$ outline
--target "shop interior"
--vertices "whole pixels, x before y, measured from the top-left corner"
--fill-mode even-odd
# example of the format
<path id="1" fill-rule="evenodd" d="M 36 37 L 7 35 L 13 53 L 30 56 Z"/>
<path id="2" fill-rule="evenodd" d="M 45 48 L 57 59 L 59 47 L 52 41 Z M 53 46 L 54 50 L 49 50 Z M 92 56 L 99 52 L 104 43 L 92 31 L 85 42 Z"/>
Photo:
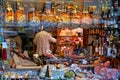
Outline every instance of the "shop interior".
<path id="1" fill-rule="evenodd" d="M 120 79 L 120 0 L 0 0 L 0 73 L 1 79 L 24 79 L 53 80 L 87 80 L 85 79 L 92 80 L 113 80 Z M 39 55 L 39 53 L 36 53 L 37 48 L 33 41 L 37 33 L 41 32 L 41 30 L 49 33 L 52 37 L 56 39 L 56 43 L 50 43 L 50 49 L 43 52 L 47 55 Z"/>

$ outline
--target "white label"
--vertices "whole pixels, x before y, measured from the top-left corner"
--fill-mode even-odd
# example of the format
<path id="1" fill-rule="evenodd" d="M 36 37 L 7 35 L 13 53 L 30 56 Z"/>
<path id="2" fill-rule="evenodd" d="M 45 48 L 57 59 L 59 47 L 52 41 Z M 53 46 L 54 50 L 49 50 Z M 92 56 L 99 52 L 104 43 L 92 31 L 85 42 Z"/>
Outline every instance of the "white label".
<path id="1" fill-rule="evenodd" d="M 107 56 L 111 56 L 111 48 L 109 47 L 107 51 Z"/>
<path id="2" fill-rule="evenodd" d="M 2 42 L 2 48 L 7 48 L 7 43 L 6 42 Z"/>
<path id="3" fill-rule="evenodd" d="M 95 49 L 95 52 L 98 52 L 99 51 L 97 46 Z"/>
<path id="4" fill-rule="evenodd" d="M 102 55 L 102 49 L 103 48 L 99 47 L 99 55 Z"/>

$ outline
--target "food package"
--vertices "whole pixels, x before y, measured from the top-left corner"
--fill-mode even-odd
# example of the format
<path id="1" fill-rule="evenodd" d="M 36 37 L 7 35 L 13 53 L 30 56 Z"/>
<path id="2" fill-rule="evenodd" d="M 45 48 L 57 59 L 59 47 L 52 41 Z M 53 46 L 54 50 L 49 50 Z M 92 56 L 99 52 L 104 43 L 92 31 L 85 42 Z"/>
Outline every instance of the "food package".
<path id="1" fill-rule="evenodd" d="M 89 25 L 92 24 L 92 19 L 89 15 L 85 14 L 87 15 L 83 15 L 81 22 L 83 24 Z"/>
<path id="2" fill-rule="evenodd" d="M 30 26 L 39 26 L 40 24 L 40 19 L 38 11 L 30 11 L 32 12 L 28 12 L 28 22 Z"/>
<path id="3" fill-rule="evenodd" d="M 70 15 L 64 12 L 62 13 L 58 16 L 58 18 L 59 16 L 58 21 L 64 23 L 69 23 L 70 21 Z"/>
<path id="4" fill-rule="evenodd" d="M 78 13 L 74 14 L 72 14 L 71 17 L 71 22 L 74 24 L 80 24 L 81 22 L 82 16 L 81 18 L 82 15 Z"/>
<path id="5" fill-rule="evenodd" d="M 13 23 L 14 21 L 14 13 L 11 7 L 9 8 L 8 9 L 5 13 L 5 22 L 8 23 Z"/>
<path id="6" fill-rule="evenodd" d="M 49 14 L 43 13 L 42 16 L 41 20 L 48 22 L 57 22 L 57 21 L 56 17 L 52 11 L 51 10 Z"/>
<path id="7" fill-rule="evenodd" d="M 15 18 L 18 25 L 22 25 L 26 24 L 26 16 L 24 10 L 17 10 L 15 13 Z"/>

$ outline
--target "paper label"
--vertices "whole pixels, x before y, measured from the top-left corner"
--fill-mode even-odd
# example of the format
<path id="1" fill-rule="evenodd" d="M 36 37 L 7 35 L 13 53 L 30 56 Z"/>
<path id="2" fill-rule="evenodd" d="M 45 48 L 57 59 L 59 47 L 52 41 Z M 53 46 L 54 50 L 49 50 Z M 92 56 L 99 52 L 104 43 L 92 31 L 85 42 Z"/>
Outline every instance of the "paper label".
<path id="1" fill-rule="evenodd" d="M 7 48 L 7 43 L 6 42 L 2 42 L 2 48 Z"/>

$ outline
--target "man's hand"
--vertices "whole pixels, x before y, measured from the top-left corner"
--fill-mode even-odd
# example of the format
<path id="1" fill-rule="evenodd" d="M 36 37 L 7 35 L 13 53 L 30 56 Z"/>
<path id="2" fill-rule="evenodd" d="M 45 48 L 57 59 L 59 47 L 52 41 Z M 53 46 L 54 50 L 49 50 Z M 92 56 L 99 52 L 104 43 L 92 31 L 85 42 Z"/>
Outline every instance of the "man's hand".
<path id="1" fill-rule="evenodd" d="M 56 57 L 52 54 L 45 53 L 44 55 L 49 58 L 56 58 L 57 60 L 57 57 Z"/>

